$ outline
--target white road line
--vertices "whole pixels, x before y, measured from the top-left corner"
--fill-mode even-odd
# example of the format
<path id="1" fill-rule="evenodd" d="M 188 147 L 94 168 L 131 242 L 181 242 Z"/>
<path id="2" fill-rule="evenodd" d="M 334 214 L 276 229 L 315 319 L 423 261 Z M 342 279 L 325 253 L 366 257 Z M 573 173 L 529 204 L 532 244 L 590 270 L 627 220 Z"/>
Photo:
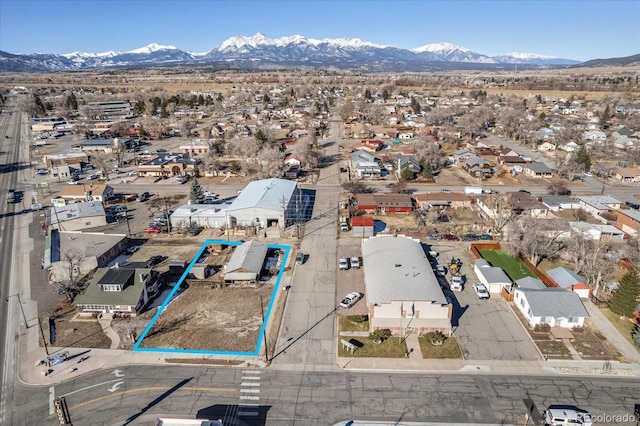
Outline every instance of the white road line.
<path id="1" fill-rule="evenodd" d="M 258 370 L 243 370 L 243 374 L 259 375 L 262 373 Z"/>
<path id="2" fill-rule="evenodd" d="M 52 385 L 50 388 L 49 386 L 49 415 L 53 415 L 55 412 L 55 407 L 54 403 L 55 397 L 55 389 Z"/>
<path id="3" fill-rule="evenodd" d="M 243 393 L 260 393 L 260 389 L 240 389 L 240 392 Z"/>
<path id="4" fill-rule="evenodd" d="M 116 379 L 114 380 L 108 381 L 96 384 L 80 389 L 70 392 L 64 395 L 65 397 L 76 393 L 81 392 L 85 390 L 99 386 L 106 384 L 123 381 L 120 379 Z"/>
<path id="5" fill-rule="evenodd" d="M 260 379 L 260 377 L 258 376 L 242 376 L 242 380 L 255 380 L 259 381 Z"/>
<path id="6" fill-rule="evenodd" d="M 260 383 L 258 382 L 245 382 L 241 383 L 241 386 L 260 386 Z"/>
<path id="7" fill-rule="evenodd" d="M 253 396 L 245 395 L 241 395 L 239 398 L 239 399 L 244 400 L 259 400 L 259 396 Z"/>

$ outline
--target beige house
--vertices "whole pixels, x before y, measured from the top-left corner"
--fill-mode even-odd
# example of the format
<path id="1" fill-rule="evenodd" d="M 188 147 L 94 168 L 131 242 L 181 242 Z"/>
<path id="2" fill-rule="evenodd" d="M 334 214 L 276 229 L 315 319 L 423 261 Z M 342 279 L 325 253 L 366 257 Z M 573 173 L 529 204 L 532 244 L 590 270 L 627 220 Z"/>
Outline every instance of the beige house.
<path id="1" fill-rule="evenodd" d="M 51 200 L 52 204 L 59 206 L 72 203 L 90 201 L 97 201 L 102 203 L 115 197 L 115 191 L 111 186 L 104 184 L 91 184 L 69 185 L 71 184 L 63 185 L 58 196 Z"/>

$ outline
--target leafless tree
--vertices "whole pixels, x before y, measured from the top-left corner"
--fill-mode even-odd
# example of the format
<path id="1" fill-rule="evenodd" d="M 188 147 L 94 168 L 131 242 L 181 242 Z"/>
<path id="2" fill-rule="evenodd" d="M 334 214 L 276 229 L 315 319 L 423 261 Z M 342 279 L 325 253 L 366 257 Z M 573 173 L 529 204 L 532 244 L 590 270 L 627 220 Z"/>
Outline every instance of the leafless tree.
<path id="1" fill-rule="evenodd" d="M 539 265 L 542 260 L 547 259 L 552 259 L 567 247 L 567 240 L 568 234 L 566 221 L 561 219 L 538 219 L 527 216 L 511 220 L 509 229 L 512 250 L 515 255 L 521 253 L 535 265 Z"/>
<path id="2" fill-rule="evenodd" d="M 259 167 L 259 178 L 278 178 L 282 177 L 284 165 L 283 162 L 282 154 L 276 147 L 268 146 L 263 146 L 258 153 L 257 160 Z"/>
<path id="3" fill-rule="evenodd" d="M 363 193 L 367 192 L 367 188 L 365 184 L 360 181 L 352 180 L 342 184 L 342 187 L 353 196 L 357 195 L 355 194 Z"/>
<path id="4" fill-rule="evenodd" d="M 61 253 L 61 262 L 65 265 L 66 271 L 65 275 L 59 283 L 60 289 L 67 297 L 71 301 L 80 290 L 78 286 L 78 279 L 80 272 L 79 268 L 82 261 L 85 257 L 84 251 L 78 248 L 68 248 Z"/>
<path id="5" fill-rule="evenodd" d="M 342 121 L 345 121 L 351 114 L 355 109 L 354 104 L 350 102 L 346 102 L 342 104 L 336 109 L 336 114 L 340 117 Z"/>
<path id="6" fill-rule="evenodd" d="M 92 161 L 96 166 L 102 173 L 102 175 L 105 180 L 109 180 L 110 171 L 108 162 L 109 160 L 107 153 L 97 153 L 92 155 Z"/>
<path id="7" fill-rule="evenodd" d="M 511 139 L 515 137 L 519 132 L 525 120 L 523 110 L 516 109 L 508 107 L 502 107 L 497 113 L 497 122 L 502 128 L 506 137 Z"/>
<path id="8" fill-rule="evenodd" d="M 606 237 L 599 240 L 587 239 L 581 235 L 577 235 L 573 240 L 569 251 L 573 256 L 575 271 L 586 278 L 586 284 L 594 289 L 594 295 L 596 296 L 603 290 L 606 283 L 613 277 L 614 269 L 614 263 L 609 259 L 607 255 L 611 248 L 611 243 L 610 239 Z"/>
<path id="9" fill-rule="evenodd" d="M 309 135 L 302 138 L 296 143 L 295 148 L 295 153 L 299 156 L 303 166 L 309 169 L 313 169 L 317 168 L 319 160 L 319 153 L 317 149 L 317 144 L 314 144 L 314 140 L 315 138 Z"/>
<path id="10" fill-rule="evenodd" d="M 547 185 L 547 189 L 551 194 L 556 195 L 570 195 L 571 192 L 568 187 L 566 181 L 559 179 L 555 179 L 550 181 Z"/>
<path id="11" fill-rule="evenodd" d="M 421 138 L 415 146 L 416 151 L 416 155 L 423 167 L 429 167 L 434 171 L 442 168 L 443 162 L 444 152 L 439 144 L 433 142 L 429 139 Z"/>
<path id="12" fill-rule="evenodd" d="M 513 211 L 512 207 L 511 198 L 508 194 L 498 194 L 494 193 L 484 197 L 483 204 L 489 209 L 490 213 L 487 218 L 492 222 L 494 230 L 497 232 L 501 232 L 504 227 L 508 224 L 513 215 Z"/>

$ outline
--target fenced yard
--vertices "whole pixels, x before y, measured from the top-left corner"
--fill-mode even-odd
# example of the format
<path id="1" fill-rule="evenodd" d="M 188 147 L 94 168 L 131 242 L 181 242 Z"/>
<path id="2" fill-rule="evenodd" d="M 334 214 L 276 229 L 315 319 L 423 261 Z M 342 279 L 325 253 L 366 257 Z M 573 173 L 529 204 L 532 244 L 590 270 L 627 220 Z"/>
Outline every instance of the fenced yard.
<path id="1" fill-rule="evenodd" d="M 514 281 L 528 276 L 536 278 L 536 275 L 518 258 L 510 254 L 504 250 L 479 250 L 479 254 L 493 266 L 502 268 L 512 281 Z"/>

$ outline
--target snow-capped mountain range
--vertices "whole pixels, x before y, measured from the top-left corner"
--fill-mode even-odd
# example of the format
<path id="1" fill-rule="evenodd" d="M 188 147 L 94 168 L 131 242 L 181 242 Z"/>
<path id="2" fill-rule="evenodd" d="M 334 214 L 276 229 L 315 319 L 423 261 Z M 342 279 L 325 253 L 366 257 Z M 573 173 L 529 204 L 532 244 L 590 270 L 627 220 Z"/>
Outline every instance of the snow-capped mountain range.
<path id="1" fill-rule="evenodd" d="M 508 53 L 494 57 L 471 51 L 463 47 L 447 43 L 433 43 L 409 50 L 386 45 L 380 45 L 353 38 L 325 39 L 319 40 L 296 35 L 274 39 L 258 33 L 250 37 L 238 36 L 231 37 L 209 52 L 198 53 L 181 50 L 174 46 L 165 46 L 154 43 L 126 52 L 111 51 L 100 53 L 73 52 L 66 54 L 13 54 L 0 51 L 0 71 L 38 72 L 122 67 L 135 68 L 154 66 L 197 65 L 209 65 L 230 68 L 323 68 L 352 69 L 362 71 L 425 71 L 437 69 L 510 69 L 514 63 L 533 68 L 576 65 L 579 61 L 528 53 Z"/>

